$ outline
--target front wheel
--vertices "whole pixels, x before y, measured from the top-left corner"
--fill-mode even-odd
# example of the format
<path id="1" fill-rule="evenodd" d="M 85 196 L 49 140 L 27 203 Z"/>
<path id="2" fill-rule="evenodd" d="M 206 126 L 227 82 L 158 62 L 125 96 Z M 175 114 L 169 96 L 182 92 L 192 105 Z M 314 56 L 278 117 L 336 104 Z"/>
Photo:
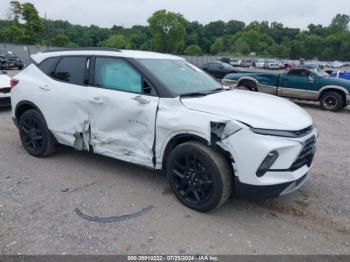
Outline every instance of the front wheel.
<path id="1" fill-rule="evenodd" d="M 325 93 L 324 93 L 321 98 L 320 101 L 321 107 L 326 110 L 335 112 L 341 110 L 344 106 L 345 104 L 343 96 L 337 92 L 333 91 L 329 91 Z"/>
<path id="2" fill-rule="evenodd" d="M 28 153 L 36 157 L 45 157 L 51 154 L 55 151 L 56 140 L 55 139 L 48 128 L 45 120 L 43 116 L 38 111 L 34 110 L 28 110 L 23 113 L 19 120 L 19 132 L 22 144 Z"/>
<path id="3" fill-rule="evenodd" d="M 167 174 L 170 185 L 177 198 L 185 205 L 190 208 L 202 212 L 206 212 L 214 209 L 222 205 L 228 199 L 231 194 L 233 185 L 233 174 L 228 162 L 224 157 L 207 146 L 198 142 L 187 142 L 176 147 L 171 153 L 167 160 Z"/>

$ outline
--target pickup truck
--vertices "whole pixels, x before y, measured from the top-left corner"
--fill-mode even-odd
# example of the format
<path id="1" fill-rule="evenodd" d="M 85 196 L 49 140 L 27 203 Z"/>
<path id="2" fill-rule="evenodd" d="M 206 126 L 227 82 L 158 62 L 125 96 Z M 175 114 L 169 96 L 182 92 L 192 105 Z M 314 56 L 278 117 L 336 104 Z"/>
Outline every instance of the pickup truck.
<path id="1" fill-rule="evenodd" d="M 0 48 L 0 69 L 7 69 L 18 68 L 16 69 L 21 70 L 24 68 L 24 64 L 22 59 L 20 58 L 15 54 L 13 52 L 6 49 Z"/>
<path id="2" fill-rule="evenodd" d="M 322 108 L 329 111 L 338 111 L 350 104 L 350 81 L 342 79 L 332 78 L 325 72 L 319 69 L 310 69 L 302 67 L 300 68 L 296 68 L 284 73 L 276 73 L 260 72 L 227 74 L 222 81 L 224 85 L 257 92 L 261 92 L 273 95 L 290 98 L 314 101 L 319 101 Z"/>

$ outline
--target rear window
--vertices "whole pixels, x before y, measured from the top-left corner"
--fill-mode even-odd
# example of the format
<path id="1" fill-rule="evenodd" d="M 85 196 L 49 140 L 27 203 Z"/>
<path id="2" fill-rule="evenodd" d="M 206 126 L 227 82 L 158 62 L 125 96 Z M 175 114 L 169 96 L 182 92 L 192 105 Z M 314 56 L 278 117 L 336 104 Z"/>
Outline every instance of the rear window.
<path id="1" fill-rule="evenodd" d="M 86 70 L 87 66 L 87 58 L 85 57 L 63 57 L 59 62 L 56 67 L 55 71 L 51 74 L 52 77 L 58 80 L 73 84 L 82 85 L 86 84 L 87 74 Z"/>

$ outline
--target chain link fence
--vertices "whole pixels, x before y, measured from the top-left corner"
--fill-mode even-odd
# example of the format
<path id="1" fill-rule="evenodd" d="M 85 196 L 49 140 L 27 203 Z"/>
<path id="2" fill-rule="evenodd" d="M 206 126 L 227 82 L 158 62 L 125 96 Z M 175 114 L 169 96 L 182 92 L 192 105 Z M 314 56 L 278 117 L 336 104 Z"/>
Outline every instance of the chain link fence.
<path id="1" fill-rule="evenodd" d="M 51 47 L 47 46 L 27 45 L 21 45 L 6 43 L 0 43 L 0 48 L 4 48 L 14 53 L 19 57 L 24 60 L 24 64 L 28 64 L 30 60 L 30 55 L 51 50 L 63 49 L 65 48 Z M 181 55 L 181 56 L 191 63 L 198 66 L 201 66 L 207 63 L 213 62 L 221 59 L 223 57 L 221 56 L 208 56 L 204 55 L 200 56 L 193 56 Z"/>
<path id="2" fill-rule="evenodd" d="M 30 55 L 33 54 L 50 50 L 58 49 L 60 48 L 54 47 L 43 46 L 27 45 L 21 45 L 5 43 L 0 43 L 0 48 L 3 48 L 13 52 L 15 54 L 20 58 L 24 60 L 24 64 L 28 64 L 30 61 Z"/>

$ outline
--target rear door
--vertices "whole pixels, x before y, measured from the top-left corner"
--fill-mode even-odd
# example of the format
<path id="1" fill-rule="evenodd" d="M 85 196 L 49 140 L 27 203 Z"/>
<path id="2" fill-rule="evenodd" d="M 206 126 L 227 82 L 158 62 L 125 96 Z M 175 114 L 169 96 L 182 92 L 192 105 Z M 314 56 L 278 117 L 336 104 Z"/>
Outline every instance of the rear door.
<path id="1" fill-rule="evenodd" d="M 89 89 L 89 113 L 91 117 L 91 142 L 95 152 L 101 154 L 127 161 L 153 167 L 156 117 L 159 99 L 154 87 L 150 85 L 146 78 L 132 65 L 122 58 L 96 57 L 93 63 L 92 85 Z"/>
<path id="2" fill-rule="evenodd" d="M 57 58 L 50 58 L 41 63 L 39 67 L 47 76 L 41 74 L 42 77 L 36 79 L 38 94 L 35 99 L 35 103 L 42 110 L 49 128 L 57 139 L 59 143 L 71 146 L 73 146 L 78 135 L 84 132 L 85 126 L 88 121 L 88 97 L 87 93 L 88 87 L 87 83 L 88 79 L 87 69 L 88 69 L 89 58 L 85 56 L 68 56 Z"/>

